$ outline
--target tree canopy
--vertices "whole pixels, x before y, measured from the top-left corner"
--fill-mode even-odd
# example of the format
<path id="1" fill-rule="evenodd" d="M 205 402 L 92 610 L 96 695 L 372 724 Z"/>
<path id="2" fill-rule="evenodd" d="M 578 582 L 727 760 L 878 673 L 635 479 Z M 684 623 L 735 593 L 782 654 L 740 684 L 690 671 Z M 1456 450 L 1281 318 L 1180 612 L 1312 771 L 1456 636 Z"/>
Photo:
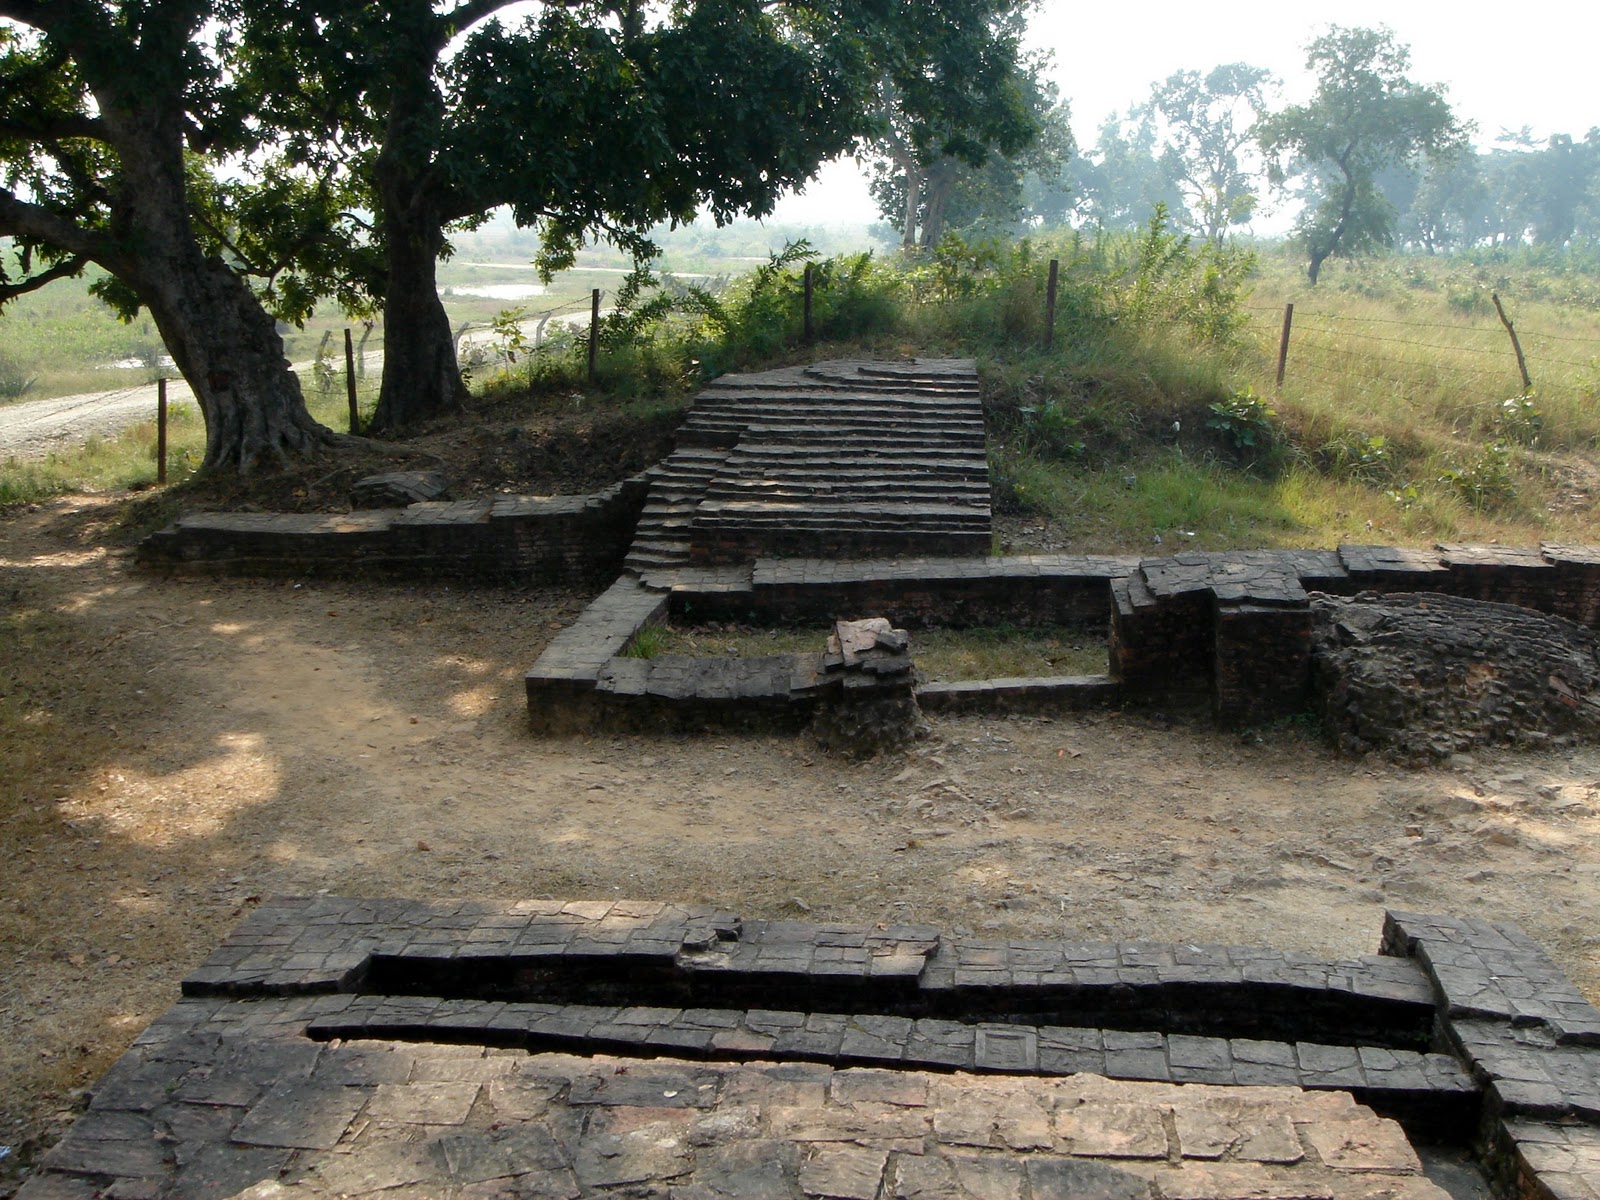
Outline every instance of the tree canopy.
<path id="1" fill-rule="evenodd" d="M 1441 87 L 1418 84 L 1408 78 L 1409 50 L 1396 42 L 1390 30 L 1334 27 L 1308 46 L 1307 65 L 1319 80 L 1313 99 L 1263 118 L 1256 131 L 1275 182 L 1297 174 L 1310 186 L 1296 230 L 1308 256 L 1308 277 L 1314 286 L 1327 257 L 1392 244 L 1396 214 L 1378 182 L 1385 169 L 1445 158 L 1466 146 L 1466 129 L 1454 116 Z"/>
<path id="2" fill-rule="evenodd" d="M 394 429 L 458 401 L 463 393 L 452 340 L 433 282 L 449 229 L 503 204 L 543 232 L 546 266 L 566 264 L 583 238 L 601 235 L 642 250 L 649 224 L 768 212 L 780 193 L 876 129 L 870 101 L 885 79 L 898 91 L 914 145 L 972 153 L 1014 53 L 996 0 L 686 0 L 664 9 L 625 0 L 566 0 L 509 26 L 494 18 L 510 0 L 402 0 L 378 6 L 325 0 L 0 0 L 1 229 L 17 250 L 0 281 L 0 301 L 96 262 L 112 276 L 101 292 L 128 314 L 146 306 L 207 417 L 207 469 L 302 453 L 332 437 L 308 418 L 273 318 L 301 319 L 321 296 L 383 307 L 388 336 L 378 426 Z"/>
<path id="3" fill-rule="evenodd" d="M 250 98 L 227 68 L 227 32 L 219 5 L 207 0 L 108 4 L 85 0 L 4 0 L 0 8 L 0 82 L 0 236 L 12 239 L 0 303 L 94 263 L 111 275 L 95 289 L 126 316 L 147 307 L 172 357 L 196 394 L 208 428 L 204 467 L 249 469 L 259 458 L 299 455 L 333 437 L 307 415 L 297 379 L 287 369 L 273 317 L 262 297 L 289 317 L 303 316 L 312 297 L 337 290 L 336 264 L 318 251 L 342 218 L 330 192 L 305 179 L 268 176 L 254 192 L 211 178 L 206 163 L 242 159 L 261 149 L 263 130 L 251 117 Z M 248 212 L 267 221 L 253 237 L 230 237 L 230 223 Z"/>
<path id="4" fill-rule="evenodd" d="M 983 236 L 1011 234 L 1030 216 L 1030 201 L 1059 181 L 1075 148 L 1066 103 L 1059 101 L 1056 86 L 1042 78 L 1044 60 L 1017 59 L 1010 71 L 1006 90 L 996 93 L 985 145 L 969 133 L 969 144 L 958 151 L 939 144 L 918 151 L 907 133 L 908 117 L 899 111 L 889 87 L 881 100 L 884 131 L 869 145 L 870 190 L 884 218 L 900 229 L 903 248 L 931 248 L 950 230 Z"/>
<path id="5" fill-rule="evenodd" d="M 1168 169 L 1183 196 L 1189 225 L 1213 244 L 1220 243 L 1228 228 L 1250 221 L 1258 201 L 1254 172 L 1241 159 L 1242 152 L 1253 144 L 1256 123 L 1266 111 L 1274 81 L 1269 71 L 1238 62 L 1219 65 L 1205 74 L 1193 69 L 1176 72 L 1154 87 L 1147 109 L 1165 126 Z"/>

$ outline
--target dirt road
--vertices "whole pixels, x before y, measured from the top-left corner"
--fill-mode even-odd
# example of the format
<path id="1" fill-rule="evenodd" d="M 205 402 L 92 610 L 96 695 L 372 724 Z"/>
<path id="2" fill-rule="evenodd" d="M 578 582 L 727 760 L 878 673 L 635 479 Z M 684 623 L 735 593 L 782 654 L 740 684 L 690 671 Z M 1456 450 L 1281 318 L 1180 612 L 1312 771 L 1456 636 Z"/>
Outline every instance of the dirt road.
<path id="1" fill-rule="evenodd" d="M 830 759 L 800 737 L 532 737 L 528 732 L 519 675 L 587 599 L 562 591 L 151 579 L 98 542 L 108 503 L 75 497 L 0 521 L 0 705 L 13 705 L 0 807 L 0 1136 L 24 1162 L 60 1128 L 71 1101 L 177 993 L 177 981 L 264 895 L 319 892 L 426 897 L 636 897 L 717 902 L 752 917 L 784 915 L 871 922 L 897 918 L 1003 936 L 1125 938 L 1268 944 L 1332 956 L 1374 952 L 1385 907 L 1516 919 L 1594 996 L 1600 992 L 1600 755 L 1470 755 L 1446 769 L 1416 771 L 1335 756 L 1291 728 L 1246 741 L 1199 725 L 1111 712 L 1037 720 L 948 720 L 913 754 L 855 766 Z"/>
<path id="2" fill-rule="evenodd" d="M 110 391 L 17 402 L 0 406 L 0 461 L 13 457 L 24 460 L 42 458 L 54 451 L 77 449 L 93 434 L 110 435 L 138 422 L 156 418 L 158 385 L 153 384 Z M 194 405 L 192 391 L 179 379 L 169 382 L 169 403 Z"/>

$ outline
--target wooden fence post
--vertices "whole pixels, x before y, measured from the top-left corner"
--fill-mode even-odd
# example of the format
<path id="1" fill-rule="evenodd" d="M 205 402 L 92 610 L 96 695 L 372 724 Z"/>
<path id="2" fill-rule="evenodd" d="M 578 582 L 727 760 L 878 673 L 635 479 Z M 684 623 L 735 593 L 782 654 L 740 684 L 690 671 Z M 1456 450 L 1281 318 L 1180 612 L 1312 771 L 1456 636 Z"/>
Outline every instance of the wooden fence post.
<path id="1" fill-rule="evenodd" d="M 1491 292 L 1491 297 L 1500 319 L 1510 338 L 1515 354 L 1523 386 L 1524 393 L 1531 391 L 1533 387 L 1521 346 L 1513 325 L 1507 315 L 1497 294 Z"/>
<path id="2" fill-rule="evenodd" d="M 814 340 L 813 313 L 813 263 L 807 262 L 804 267 L 803 282 L 803 337 L 805 344 L 810 345 Z"/>
<path id="3" fill-rule="evenodd" d="M 1059 259 L 1052 259 L 1049 264 L 1047 284 L 1045 328 L 1044 346 L 1047 350 L 1053 347 L 1053 338 L 1058 291 L 1059 267 Z"/>
<path id="4" fill-rule="evenodd" d="M 357 382 L 355 373 L 353 343 L 350 329 L 347 326 L 344 330 L 344 348 L 346 375 L 346 385 L 349 413 L 349 432 L 353 435 L 360 434 L 360 420 L 357 393 Z"/>
<path id="5" fill-rule="evenodd" d="M 168 435 L 168 382 L 166 377 L 160 377 L 157 382 L 158 389 L 157 438 L 157 484 L 167 483 Z"/>
<path id="6" fill-rule="evenodd" d="M 1291 331 L 1294 306 L 1292 302 L 1286 304 L 1281 333 L 1276 372 L 1276 386 L 1280 388 L 1284 382 L 1288 349 Z"/>
<path id="7" fill-rule="evenodd" d="M 597 372 L 598 330 L 600 312 L 601 290 L 595 287 L 592 291 L 591 304 L 591 321 L 588 348 L 587 379 L 591 386 L 595 384 Z"/>
<path id="8" fill-rule="evenodd" d="M 369 320 L 364 322 L 364 330 L 356 348 L 356 362 L 358 378 L 365 379 L 365 348 L 368 340 L 374 331 L 375 325 L 374 321 Z"/>

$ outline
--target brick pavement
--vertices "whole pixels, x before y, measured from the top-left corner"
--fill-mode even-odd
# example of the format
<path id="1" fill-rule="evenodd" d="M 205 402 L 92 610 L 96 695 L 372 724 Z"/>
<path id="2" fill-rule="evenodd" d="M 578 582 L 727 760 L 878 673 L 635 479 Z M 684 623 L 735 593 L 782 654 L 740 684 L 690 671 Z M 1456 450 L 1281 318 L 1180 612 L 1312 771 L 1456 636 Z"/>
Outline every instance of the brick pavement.
<path id="1" fill-rule="evenodd" d="M 336 1195 L 983 1196 L 1117 1195 L 1159 1198 L 1433 1196 L 1400 1127 L 1375 1117 L 1365 1104 L 1432 1136 L 1478 1143 L 1505 1193 L 1591 1198 L 1600 1182 L 1600 1015 L 1515 926 L 1441 916 L 1390 913 L 1380 955 L 1333 963 L 1252 947 L 972 940 L 913 925 L 866 928 L 785 921 L 749 921 L 709 907 L 642 902 L 427 903 L 318 897 L 263 904 L 184 984 L 184 999 L 143 1033 L 94 1090 L 94 1102 L 20 1194 L 40 1198 Z"/>

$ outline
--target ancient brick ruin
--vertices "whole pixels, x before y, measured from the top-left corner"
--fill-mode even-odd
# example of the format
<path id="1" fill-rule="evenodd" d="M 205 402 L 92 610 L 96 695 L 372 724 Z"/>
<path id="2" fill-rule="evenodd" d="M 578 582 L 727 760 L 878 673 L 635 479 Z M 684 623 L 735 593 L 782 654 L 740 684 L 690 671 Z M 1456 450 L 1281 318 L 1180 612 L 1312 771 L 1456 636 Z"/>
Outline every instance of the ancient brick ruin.
<path id="1" fill-rule="evenodd" d="M 1424 1177 L 1407 1134 L 1478 1146 L 1503 1195 L 1587 1196 L 1600 1171 L 1600 1017 L 1535 944 L 1510 925 L 1389 913 L 1379 955 L 1335 963 L 1255 947 L 981 940 L 914 925 L 862 927 L 746 919 L 707 908 L 647 902 L 431 903 L 321 897 L 265 903 L 183 984 L 183 999 L 151 1026 L 94 1090 L 92 1105 L 19 1193 L 19 1200 L 87 1200 L 92 1196 L 314 1198 L 337 1196 L 1030 1197 L 1446 1197 Z"/>
<path id="2" fill-rule="evenodd" d="M 423 903 L 320 897 L 264 904 L 184 985 L 184 999 L 139 1038 L 22 1197 L 233 1196 L 254 1200 L 356 1196 L 992 1197 L 1267 1198 L 1438 1197 L 1408 1139 L 1440 1140 L 1475 1153 L 1501 1195 L 1586 1199 L 1600 1193 L 1600 1015 L 1516 927 L 1453 917 L 1388 913 L 1378 955 L 1336 963 L 1254 947 L 982 940 L 918 926 L 856 927 L 753 919 L 693 906 L 633 902 Z M 918 686 L 915 699 L 926 712 L 1049 711 L 1080 704 L 1202 702 L 1228 725 L 1259 723 L 1310 705 L 1318 596 L 1418 596 L 1412 607 L 1487 600 L 1600 626 L 1600 546 L 1382 548 L 1132 557 L 1053 555 L 991 557 L 981 417 L 971 363 L 825 364 L 721 381 L 698 398 L 678 451 L 642 476 L 593 497 L 428 503 L 338 517 L 192 516 L 149 541 L 143 559 L 161 569 L 611 583 L 526 674 L 534 729 L 804 728 L 842 684 L 843 651 L 749 659 L 626 656 L 645 625 L 668 618 L 776 625 L 873 618 L 913 632 L 929 625 L 1074 624 L 1106 631 L 1107 671 L 1097 676 Z"/>
<path id="3" fill-rule="evenodd" d="M 641 475 L 593 496 L 429 502 L 339 515 L 199 514 L 185 516 L 142 546 L 141 560 L 157 569 L 299 576 L 367 574 L 506 582 L 614 582 L 526 673 L 534 729 L 706 727 L 799 729 L 814 719 L 823 653 L 743 660 L 622 657 L 644 625 L 665 619 L 779 625 L 883 617 L 902 627 L 1062 624 L 1106 631 L 1107 671 L 1095 676 L 922 685 L 917 700 L 929 712 L 1026 712 L 1108 703 L 1205 703 L 1226 726 L 1254 725 L 1312 708 L 1312 594 L 1430 592 L 1520 606 L 1600 627 L 1600 546 L 1343 546 L 1333 550 L 1185 553 L 1159 558 L 1059 555 L 988 557 L 991 539 L 984 437 L 975 366 L 968 360 L 918 360 L 904 363 L 834 362 L 721 379 L 696 397 L 674 454 Z"/>

